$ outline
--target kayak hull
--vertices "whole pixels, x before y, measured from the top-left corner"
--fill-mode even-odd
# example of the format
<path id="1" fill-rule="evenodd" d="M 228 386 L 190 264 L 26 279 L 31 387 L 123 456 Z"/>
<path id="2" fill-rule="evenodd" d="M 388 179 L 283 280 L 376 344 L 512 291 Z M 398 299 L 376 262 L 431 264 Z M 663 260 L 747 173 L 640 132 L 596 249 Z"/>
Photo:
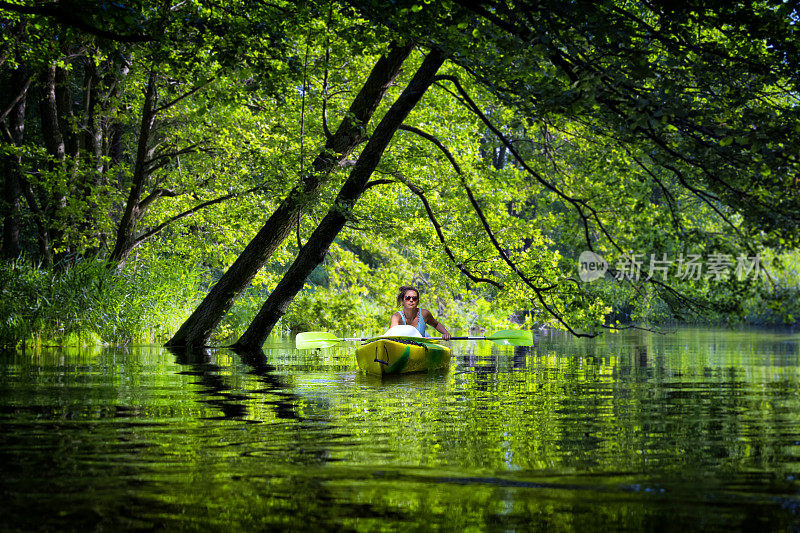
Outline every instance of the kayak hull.
<path id="1" fill-rule="evenodd" d="M 381 375 L 428 371 L 449 366 L 451 353 L 448 347 L 429 341 L 418 343 L 411 340 L 385 339 L 377 339 L 360 346 L 356 351 L 356 359 L 361 370 L 372 375 Z"/>

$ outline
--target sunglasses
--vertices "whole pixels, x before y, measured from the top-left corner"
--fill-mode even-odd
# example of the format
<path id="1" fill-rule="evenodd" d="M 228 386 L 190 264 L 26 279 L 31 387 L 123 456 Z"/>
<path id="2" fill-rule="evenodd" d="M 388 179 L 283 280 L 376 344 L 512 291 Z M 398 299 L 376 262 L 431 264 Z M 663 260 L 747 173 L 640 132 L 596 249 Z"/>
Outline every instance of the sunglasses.
<path id="1" fill-rule="evenodd" d="M 405 300 L 412 301 L 416 301 L 418 300 L 418 296 L 407 295 L 406 297 L 405 295 Z"/>

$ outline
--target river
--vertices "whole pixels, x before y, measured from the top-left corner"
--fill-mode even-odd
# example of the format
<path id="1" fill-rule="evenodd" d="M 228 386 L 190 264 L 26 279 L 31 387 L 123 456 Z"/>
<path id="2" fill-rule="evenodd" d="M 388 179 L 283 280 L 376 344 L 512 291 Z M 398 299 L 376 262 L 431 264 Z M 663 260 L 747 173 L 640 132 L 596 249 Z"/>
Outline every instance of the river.
<path id="1" fill-rule="evenodd" d="M 800 530 L 800 337 L 796 331 L 680 329 L 667 335 L 630 331 L 588 340 L 543 332 L 533 348 L 499 347 L 487 342 L 454 342 L 450 370 L 381 380 L 359 374 L 350 345 L 319 351 L 295 351 L 291 338 L 270 338 L 263 357 L 244 358 L 223 349 L 192 357 L 177 356 L 159 347 L 44 348 L 0 353 L 0 530 L 319 530 L 605 531 L 682 530 L 727 531 L 733 529 Z"/>

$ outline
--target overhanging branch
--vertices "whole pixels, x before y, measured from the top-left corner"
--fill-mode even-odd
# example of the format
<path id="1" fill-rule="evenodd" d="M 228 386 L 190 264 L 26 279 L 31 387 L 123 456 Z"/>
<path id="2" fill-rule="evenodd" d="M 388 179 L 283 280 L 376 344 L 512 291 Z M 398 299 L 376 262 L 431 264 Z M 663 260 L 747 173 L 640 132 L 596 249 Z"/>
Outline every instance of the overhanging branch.
<path id="1" fill-rule="evenodd" d="M 465 178 L 461 169 L 450 152 L 436 137 L 416 128 L 402 125 L 400 129 L 414 133 L 430 141 L 443 151 L 454 167 L 466 192 L 471 204 L 492 244 L 499 255 L 519 279 L 532 290 L 543 307 L 571 333 L 579 337 L 593 337 L 598 335 L 577 332 L 564 320 L 562 315 L 549 304 L 544 298 L 544 294 L 556 288 L 558 284 L 539 287 L 527 276 L 517 266 L 500 244 Z M 507 139 L 503 138 L 507 145 L 513 150 L 513 146 Z M 514 155 L 522 162 L 520 156 L 514 151 Z M 444 75 L 437 78 L 446 78 Z M 466 94 L 461 95 L 469 98 Z M 476 105 L 475 110 L 479 112 Z"/>

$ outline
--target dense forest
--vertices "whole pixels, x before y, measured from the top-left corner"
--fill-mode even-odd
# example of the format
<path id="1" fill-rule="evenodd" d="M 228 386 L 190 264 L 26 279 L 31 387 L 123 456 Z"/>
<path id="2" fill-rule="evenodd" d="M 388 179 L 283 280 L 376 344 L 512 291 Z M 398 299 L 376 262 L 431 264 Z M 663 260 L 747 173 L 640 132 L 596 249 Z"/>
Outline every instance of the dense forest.
<path id="1" fill-rule="evenodd" d="M 800 14 L 791 3 L 775 0 L 741 2 L 563 1 L 306 1 L 41 2 L 0 0 L 0 159 L 2 238 L 0 266 L 0 344 L 165 343 L 178 348 L 222 344 L 257 350 L 270 333 L 314 329 L 372 333 L 386 328 L 399 284 L 419 285 L 423 301 L 450 329 L 491 328 L 503 324 L 564 329 L 576 335 L 596 335 L 612 329 L 683 323 L 797 324 L 800 319 Z"/>

